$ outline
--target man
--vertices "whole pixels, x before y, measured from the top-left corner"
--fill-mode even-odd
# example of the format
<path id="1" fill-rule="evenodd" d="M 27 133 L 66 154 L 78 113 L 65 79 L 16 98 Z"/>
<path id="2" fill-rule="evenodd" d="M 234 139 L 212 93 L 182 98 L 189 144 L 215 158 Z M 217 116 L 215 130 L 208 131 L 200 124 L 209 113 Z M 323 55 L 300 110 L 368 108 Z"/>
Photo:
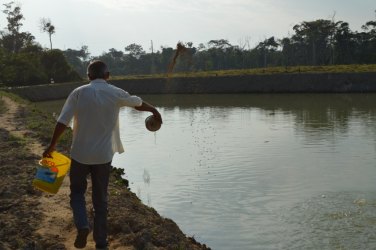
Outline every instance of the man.
<path id="1" fill-rule="evenodd" d="M 73 136 L 71 150 L 70 189 L 70 204 L 72 208 L 74 221 L 77 229 L 77 236 L 74 244 L 76 248 L 85 248 L 90 229 L 86 209 L 85 194 L 87 186 L 86 175 L 91 174 L 92 186 L 92 199 L 94 210 L 94 221 L 93 236 L 97 249 L 107 249 L 107 190 L 113 155 L 124 151 L 120 139 L 118 115 L 120 107 L 125 106 L 133 107 L 137 110 L 152 112 L 158 121 L 162 123 L 161 115 L 153 106 L 145 102 L 139 97 L 130 95 L 125 91 L 107 83 L 109 72 L 106 64 L 101 61 L 93 61 L 87 68 L 88 77 L 91 82 L 72 91 L 65 103 L 56 125 L 50 144 L 44 152 L 42 157 L 48 157 L 55 148 L 59 138 L 73 119 Z"/>

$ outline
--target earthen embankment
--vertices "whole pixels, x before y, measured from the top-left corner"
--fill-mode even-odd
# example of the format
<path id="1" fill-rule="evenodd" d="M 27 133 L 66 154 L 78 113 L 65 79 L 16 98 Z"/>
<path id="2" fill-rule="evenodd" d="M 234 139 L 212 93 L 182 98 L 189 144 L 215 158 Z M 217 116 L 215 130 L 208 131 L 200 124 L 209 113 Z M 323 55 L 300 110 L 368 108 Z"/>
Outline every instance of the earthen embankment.
<path id="1" fill-rule="evenodd" d="M 220 76 L 194 77 L 150 78 L 110 80 L 111 84 L 119 87 L 133 94 L 200 94 L 255 93 L 363 93 L 376 92 L 376 72 L 365 72 L 361 73 L 306 73 L 272 74 L 246 75 Z M 8 90 L 32 101 L 38 101 L 60 99 L 66 98 L 73 89 L 88 82 L 79 82 L 75 83 L 71 83 L 47 85 L 42 85 L 14 88 Z"/>

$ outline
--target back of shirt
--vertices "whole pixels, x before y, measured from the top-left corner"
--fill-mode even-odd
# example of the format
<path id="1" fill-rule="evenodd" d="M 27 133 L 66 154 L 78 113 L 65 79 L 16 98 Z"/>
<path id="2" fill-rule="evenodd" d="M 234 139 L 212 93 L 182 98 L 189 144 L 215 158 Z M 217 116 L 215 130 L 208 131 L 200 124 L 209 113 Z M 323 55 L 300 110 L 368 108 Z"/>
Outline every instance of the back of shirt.
<path id="1" fill-rule="evenodd" d="M 105 81 L 101 79 L 97 79 L 84 86 L 77 88 L 71 93 L 66 102 L 59 117 L 58 122 L 68 125 L 73 117 L 73 136 L 71 152 L 71 157 L 78 162 L 85 164 L 103 164 L 111 161 L 115 152 L 121 153 L 124 151 L 120 140 L 119 123 L 118 119 L 120 107 L 125 106 L 134 107 L 142 105 L 142 99 L 136 96 L 131 96 L 125 91 L 109 84 Z"/>

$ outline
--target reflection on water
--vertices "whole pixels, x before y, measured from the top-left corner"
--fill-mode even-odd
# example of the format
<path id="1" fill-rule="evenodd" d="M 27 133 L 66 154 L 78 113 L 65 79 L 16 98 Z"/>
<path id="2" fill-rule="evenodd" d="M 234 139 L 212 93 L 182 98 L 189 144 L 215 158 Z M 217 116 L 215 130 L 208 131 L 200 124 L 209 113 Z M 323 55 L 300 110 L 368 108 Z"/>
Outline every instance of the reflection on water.
<path id="1" fill-rule="evenodd" d="M 376 119 L 376 94 L 302 94 L 248 95 L 170 95 L 142 97 L 159 107 L 164 118 L 164 124 L 157 133 L 149 133 L 143 125 L 147 115 L 130 109 L 122 109 L 120 117 L 122 136 L 126 149 L 126 154 L 116 155 L 113 162 L 115 166 L 124 168 L 132 188 L 145 203 L 152 206 L 164 216 L 172 218 L 188 234 L 216 249 L 376 249 L 376 195 L 375 191 L 376 175 Z"/>

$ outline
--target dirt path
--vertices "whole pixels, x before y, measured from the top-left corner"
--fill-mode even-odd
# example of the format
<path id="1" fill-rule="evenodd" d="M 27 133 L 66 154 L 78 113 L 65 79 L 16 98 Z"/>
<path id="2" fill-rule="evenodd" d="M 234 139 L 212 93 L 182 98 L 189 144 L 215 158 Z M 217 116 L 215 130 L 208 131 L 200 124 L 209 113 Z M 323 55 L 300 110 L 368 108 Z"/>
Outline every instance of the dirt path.
<path id="1" fill-rule="evenodd" d="M 38 155 L 40 155 L 43 150 L 42 145 L 33 139 L 26 136 L 32 132 L 26 129 L 22 125 L 17 123 L 18 118 L 17 117 L 17 113 L 21 105 L 12 100 L 8 97 L 4 96 L 1 96 L 2 101 L 3 100 L 7 110 L 1 117 L 0 115 L 0 127 L 8 131 L 15 136 L 18 137 L 25 139 L 28 143 L 28 150 L 32 153 Z"/>
<path id="2" fill-rule="evenodd" d="M 43 219 L 41 222 L 40 227 L 37 231 L 43 238 L 50 237 L 59 238 L 66 249 L 75 249 L 73 245 L 76 233 L 76 230 L 73 223 L 69 202 L 69 178 L 66 177 L 59 191 L 56 195 L 51 195 L 44 193 L 40 198 L 40 203 L 39 207 L 35 208 L 43 212 Z M 38 156 L 42 154 L 44 147 L 36 140 L 27 136 L 33 132 L 30 131 L 23 125 L 18 122 L 17 114 L 22 105 L 5 96 L 1 97 L 5 104 L 7 110 L 0 118 L 0 127 L 7 130 L 14 136 L 23 138 L 26 142 L 29 151 Z M 87 249 L 95 249 L 95 245 L 90 235 L 89 234 Z"/>

